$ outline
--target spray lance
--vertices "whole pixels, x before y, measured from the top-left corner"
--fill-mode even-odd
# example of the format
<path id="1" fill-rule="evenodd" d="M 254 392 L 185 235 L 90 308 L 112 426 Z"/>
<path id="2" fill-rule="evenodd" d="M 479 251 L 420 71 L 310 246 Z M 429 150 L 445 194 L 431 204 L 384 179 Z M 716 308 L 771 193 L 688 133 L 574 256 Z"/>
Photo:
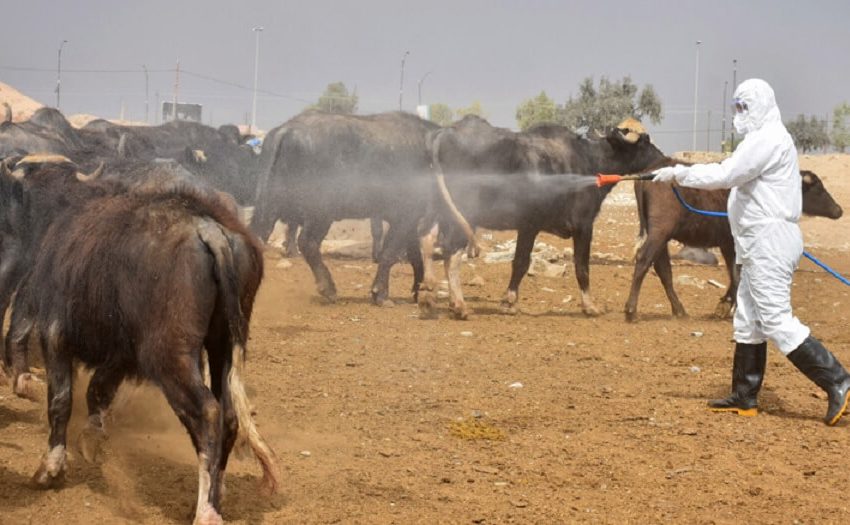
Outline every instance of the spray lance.
<path id="1" fill-rule="evenodd" d="M 629 174 L 625 175 L 611 174 L 606 174 L 598 173 L 596 177 L 596 186 L 601 187 L 615 184 L 621 181 L 650 181 L 654 178 L 654 174 L 650 172 L 651 173 Z"/>

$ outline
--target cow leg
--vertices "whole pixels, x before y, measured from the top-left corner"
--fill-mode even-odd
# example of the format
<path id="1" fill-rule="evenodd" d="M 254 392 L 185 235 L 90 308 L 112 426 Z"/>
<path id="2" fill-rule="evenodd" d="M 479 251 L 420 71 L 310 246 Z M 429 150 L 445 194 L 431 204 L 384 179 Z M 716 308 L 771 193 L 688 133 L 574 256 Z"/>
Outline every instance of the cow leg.
<path id="1" fill-rule="evenodd" d="M 223 523 L 220 513 L 220 505 L 216 507 L 218 491 L 213 489 L 213 482 L 220 480 L 222 448 L 222 412 L 220 406 L 209 389 L 205 387 L 201 373 L 197 365 L 197 357 L 188 352 L 178 351 L 169 365 L 173 367 L 160 377 L 160 385 L 170 405 L 189 433 L 198 456 L 198 470 L 199 476 L 198 495 L 193 525 L 217 525 Z"/>
<path id="2" fill-rule="evenodd" d="M 124 371 L 103 367 L 95 370 L 88 387 L 86 396 L 89 415 L 87 422 L 78 439 L 77 446 L 82 456 L 87 462 L 92 463 L 96 461 L 106 437 L 104 422 L 108 410 L 125 376 Z"/>
<path id="3" fill-rule="evenodd" d="M 14 270 L 14 264 L 10 261 L 5 260 L 0 260 L 0 326 L 1 328 L 10 304 L 12 295 L 19 280 L 17 273 Z M 12 357 L 9 352 L 8 347 L 3 348 L 3 360 L 5 365 L 11 369 L 12 365 Z M 3 253 L 2 256 L 5 258 L 7 254 Z M 18 258 L 16 254 L 11 257 Z M 0 343 L 4 338 L 0 337 Z"/>
<path id="4" fill-rule="evenodd" d="M 210 499 L 214 507 L 220 509 L 221 501 L 224 495 L 224 476 L 229 457 L 237 439 L 238 427 L 238 419 L 232 399 L 229 382 L 227 378 L 232 364 L 226 357 L 231 351 L 229 335 L 225 330 L 214 329 L 204 344 L 207 349 L 212 393 L 220 404 L 222 413 L 222 442 L 219 463 L 218 477 L 213 480 Z M 226 326 L 223 322 L 220 326 Z"/>
<path id="5" fill-rule="evenodd" d="M 379 264 L 371 290 L 372 302 L 379 306 L 392 306 L 392 302 L 387 299 L 389 291 L 389 276 L 392 266 L 401 259 L 402 254 L 406 251 L 408 239 L 413 237 L 414 228 L 412 224 L 395 222 L 390 225 L 381 251 Z"/>
<path id="6" fill-rule="evenodd" d="M 672 311 L 672 316 L 680 318 L 687 315 L 685 310 L 674 289 L 673 282 L 671 261 L 667 244 L 665 243 L 654 261 L 654 267 L 658 276 L 661 281 L 668 299 L 671 305 Z"/>
<path id="7" fill-rule="evenodd" d="M 429 319 L 436 318 L 436 299 L 435 295 L 436 283 L 434 272 L 433 254 L 438 235 L 438 225 L 434 223 L 426 233 L 420 233 L 419 243 L 420 247 L 420 256 L 422 260 L 423 268 L 423 276 L 418 295 L 419 315 L 420 319 Z"/>
<path id="8" fill-rule="evenodd" d="M 444 260 L 444 266 L 447 277 L 449 293 L 449 308 L 453 317 L 458 320 L 468 320 L 469 312 L 464 300 L 460 276 L 462 259 L 465 252 L 464 250 L 457 250 Z"/>
<path id="9" fill-rule="evenodd" d="M 37 401 L 43 397 L 43 384 L 30 372 L 28 358 L 28 347 L 30 335 L 33 328 L 32 316 L 28 314 L 23 308 L 15 307 L 12 312 L 10 328 L 6 338 L 6 351 L 10 361 L 10 368 L 9 372 L 13 382 L 13 390 L 17 396 Z"/>
<path id="10" fill-rule="evenodd" d="M 523 278 L 526 274 L 530 266 L 531 260 L 531 255 L 536 237 L 539 231 L 534 229 L 522 229 L 518 231 L 515 253 L 512 263 L 512 269 L 509 286 L 501 302 L 500 307 L 503 313 L 514 314 L 518 314 L 518 288 Z"/>
<path id="11" fill-rule="evenodd" d="M 330 302 L 335 302 L 338 294 L 330 272 L 322 260 L 320 249 L 323 240 L 327 234 L 332 222 L 328 220 L 318 220 L 305 223 L 298 238 L 298 246 L 313 274 L 318 288 L 318 292 Z"/>
<path id="12" fill-rule="evenodd" d="M 722 319 L 730 318 L 736 305 L 736 301 L 739 278 L 739 269 L 735 262 L 734 242 L 720 245 L 721 252 L 725 262 L 729 279 L 729 285 L 726 292 L 721 298 L 718 303 L 715 310 L 715 317 Z"/>
<path id="13" fill-rule="evenodd" d="M 422 256 L 420 251 L 419 240 L 413 236 L 409 236 L 407 250 L 406 250 L 408 261 L 410 262 L 413 272 L 413 280 L 412 291 L 414 304 L 417 302 L 419 289 L 424 277 L 424 270 Z"/>
<path id="14" fill-rule="evenodd" d="M 66 443 L 67 427 L 72 407 L 72 383 L 73 373 L 72 360 L 66 348 L 62 347 L 57 323 L 53 322 L 50 326 L 47 334 L 42 334 L 41 341 L 47 371 L 48 389 L 48 417 L 50 429 L 47 452 L 42 458 L 38 469 L 32 478 L 33 484 L 38 488 L 44 489 L 57 487 L 63 483 L 66 466 Z"/>
<path id="15" fill-rule="evenodd" d="M 629 298 L 628 299 L 625 306 L 625 314 L 627 322 L 636 322 L 638 318 L 637 306 L 641 287 L 644 279 L 652 263 L 657 256 L 661 242 L 651 236 L 647 236 L 644 240 L 643 244 L 639 247 L 635 259 L 635 264 Z"/>
<path id="16" fill-rule="evenodd" d="M 288 222 L 286 225 L 286 231 L 284 237 L 283 252 L 283 256 L 289 258 L 295 258 L 298 254 L 297 238 L 298 239 L 297 235 L 299 224 L 296 222 Z"/>
<path id="17" fill-rule="evenodd" d="M 383 221 L 379 218 L 370 218 L 370 224 L 372 243 L 372 259 L 374 263 L 379 263 L 383 237 Z"/>
<path id="18" fill-rule="evenodd" d="M 583 313 L 589 316 L 596 316 L 601 314 L 602 310 L 595 306 L 590 292 L 589 271 L 589 267 L 590 251 L 592 239 L 592 223 L 576 231 L 574 235 L 574 265 L 576 277 L 580 289 Z"/>

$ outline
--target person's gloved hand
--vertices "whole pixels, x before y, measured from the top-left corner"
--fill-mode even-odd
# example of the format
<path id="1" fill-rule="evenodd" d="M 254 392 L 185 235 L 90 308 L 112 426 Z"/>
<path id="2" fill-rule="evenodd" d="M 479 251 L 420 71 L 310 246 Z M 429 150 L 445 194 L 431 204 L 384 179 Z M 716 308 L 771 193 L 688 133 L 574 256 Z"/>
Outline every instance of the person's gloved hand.
<path id="1" fill-rule="evenodd" d="M 672 182 L 677 181 L 677 179 L 687 171 L 687 167 L 679 164 L 671 167 L 664 167 L 652 172 L 654 176 L 652 180 L 655 182 Z"/>

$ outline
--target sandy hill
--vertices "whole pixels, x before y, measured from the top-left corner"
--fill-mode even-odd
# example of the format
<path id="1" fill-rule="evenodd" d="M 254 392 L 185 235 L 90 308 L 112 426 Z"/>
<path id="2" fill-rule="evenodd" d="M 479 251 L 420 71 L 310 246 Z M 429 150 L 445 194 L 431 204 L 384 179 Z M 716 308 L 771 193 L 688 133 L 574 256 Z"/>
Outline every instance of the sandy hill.
<path id="1" fill-rule="evenodd" d="M 9 104 L 12 109 L 14 122 L 19 122 L 28 120 L 35 111 L 45 105 L 21 93 L 12 87 L 4 83 L 0 82 L 0 106 L 5 102 Z"/>

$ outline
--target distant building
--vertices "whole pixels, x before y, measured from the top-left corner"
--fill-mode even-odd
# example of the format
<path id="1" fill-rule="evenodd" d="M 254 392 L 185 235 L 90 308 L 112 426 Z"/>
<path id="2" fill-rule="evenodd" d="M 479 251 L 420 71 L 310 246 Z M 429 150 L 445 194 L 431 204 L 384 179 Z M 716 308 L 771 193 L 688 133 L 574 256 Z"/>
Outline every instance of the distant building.
<path id="1" fill-rule="evenodd" d="M 201 104 L 181 103 L 177 103 L 176 120 L 186 120 L 201 123 L 202 121 L 202 111 L 203 107 Z M 175 120 L 174 115 L 174 104 L 171 102 L 162 102 L 162 122 L 166 122 L 171 120 Z"/>

